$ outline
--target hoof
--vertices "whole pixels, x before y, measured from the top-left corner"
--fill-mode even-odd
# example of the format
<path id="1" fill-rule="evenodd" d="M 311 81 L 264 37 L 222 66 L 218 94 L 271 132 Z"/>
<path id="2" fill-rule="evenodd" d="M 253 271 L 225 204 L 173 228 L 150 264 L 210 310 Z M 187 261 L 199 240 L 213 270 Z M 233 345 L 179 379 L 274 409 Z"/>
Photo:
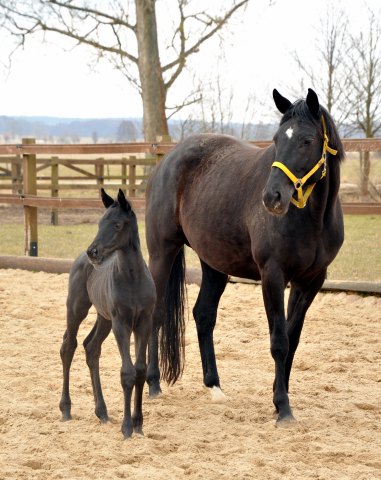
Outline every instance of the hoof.
<path id="1" fill-rule="evenodd" d="M 107 416 L 103 416 L 105 417 L 100 418 L 101 424 L 105 424 L 112 423 L 109 417 Z"/>
<path id="2" fill-rule="evenodd" d="M 221 387 L 213 386 L 212 388 L 208 387 L 204 387 L 207 389 L 211 396 L 211 403 L 225 403 L 229 401 L 224 394 L 220 388 Z"/>
<path id="3" fill-rule="evenodd" d="M 144 434 L 142 428 L 143 427 L 137 427 L 135 428 L 134 429 L 134 433 L 144 436 Z"/>
<path id="4" fill-rule="evenodd" d="M 148 397 L 147 398 L 148 401 L 152 401 L 154 400 L 161 399 L 165 398 L 165 397 L 161 390 L 154 393 L 150 393 Z"/>
<path id="5" fill-rule="evenodd" d="M 276 410 L 275 410 L 272 415 L 273 415 L 273 416 L 276 420 L 279 416 L 279 412 Z"/>
<path id="6" fill-rule="evenodd" d="M 276 422 L 276 427 L 279 428 L 290 428 L 294 427 L 298 425 L 298 423 L 295 418 L 291 415 L 290 415 L 283 418 L 279 418 L 278 416 L 278 420 Z"/>
<path id="7" fill-rule="evenodd" d="M 62 418 L 62 420 L 60 421 L 64 422 L 72 420 L 72 417 L 70 413 L 63 413 Z"/>

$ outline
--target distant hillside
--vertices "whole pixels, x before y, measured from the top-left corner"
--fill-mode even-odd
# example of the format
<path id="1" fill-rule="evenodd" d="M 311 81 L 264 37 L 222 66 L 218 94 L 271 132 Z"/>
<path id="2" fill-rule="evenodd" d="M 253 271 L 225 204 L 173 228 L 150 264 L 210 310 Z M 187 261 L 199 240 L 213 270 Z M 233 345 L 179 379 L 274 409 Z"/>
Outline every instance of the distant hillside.
<path id="1" fill-rule="evenodd" d="M 115 118 L 93 119 L 66 118 L 38 116 L 34 117 L 20 116 L 11 117 L 7 116 L 0 116 L 0 135 L 4 136 L 3 141 L 11 142 L 24 136 L 33 136 L 39 141 L 50 143 L 54 142 L 63 143 L 78 143 L 82 137 L 91 138 L 94 134 L 95 138 L 100 138 L 107 142 L 129 142 L 140 141 L 144 138 L 143 129 L 143 123 L 141 118 Z M 270 140 L 277 129 L 277 125 L 260 123 L 243 125 L 238 122 L 223 126 L 223 132 L 232 135 L 239 137 L 243 136 L 246 140 Z M 219 133 L 222 127 L 217 124 L 210 124 L 195 120 L 180 121 L 171 119 L 168 123 L 169 131 L 173 141 L 178 141 L 187 136 L 205 131 Z"/>
<path id="2" fill-rule="evenodd" d="M 124 121 L 131 121 L 138 124 L 142 123 L 141 119 L 125 118 L 86 119 L 45 117 L 27 117 L 23 116 L 15 117 L 0 116 L 0 134 L 8 133 L 10 137 L 33 136 L 37 138 L 41 138 L 45 136 L 51 136 L 58 137 L 62 135 L 69 137 L 75 133 L 81 137 L 91 137 L 94 132 L 98 133 L 98 137 L 108 138 L 106 137 L 116 136 L 120 125 Z"/>

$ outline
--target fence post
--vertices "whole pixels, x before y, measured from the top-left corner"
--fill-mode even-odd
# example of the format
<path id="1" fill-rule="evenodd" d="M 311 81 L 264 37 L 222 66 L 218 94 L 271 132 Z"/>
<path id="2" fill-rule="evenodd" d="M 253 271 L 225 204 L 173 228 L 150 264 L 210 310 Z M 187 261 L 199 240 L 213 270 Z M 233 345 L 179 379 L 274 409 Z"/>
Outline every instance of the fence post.
<path id="1" fill-rule="evenodd" d="M 37 207 L 24 206 L 24 220 L 25 240 L 25 244 L 24 248 L 26 256 L 38 256 L 38 248 L 37 211 Z M 36 168 L 36 154 L 23 154 L 23 195 L 37 195 Z M 36 139 L 32 138 L 25 138 L 21 140 L 23 145 L 34 144 Z"/>
<path id="2" fill-rule="evenodd" d="M 129 185 L 135 185 L 136 183 L 136 165 L 130 165 L 129 168 Z M 136 189 L 134 188 L 129 188 L 129 197 L 135 197 L 136 195 Z M 136 156 L 130 156 L 129 159 L 131 161 L 136 161 Z"/>
<path id="3" fill-rule="evenodd" d="M 57 160 L 58 160 L 58 157 L 52 157 L 51 172 L 51 183 L 54 185 L 58 185 L 59 178 L 59 166 L 58 162 L 56 163 L 52 163 Z M 57 226 L 58 224 L 58 209 L 56 208 L 52 208 L 51 211 L 51 225 L 53 226 Z M 56 187 L 58 188 L 52 188 L 51 193 L 51 197 L 56 199 L 59 195 L 59 193 L 58 186 Z"/>
<path id="4" fill-rule="evenodd" d="M 20 182 L 21 170 L 21 164 L 19 163 L 12 163 L 11 170 L 12 183 L 15 184 L 19 183 Z M 13 194 L 17 194 L 19 189 L 17 187 L 13 187 L 12 192 Z M 19 155 L 17 155 L 16 158 L 20 158 L 21 161 L 21 159 Z"/>
<path id="5" fill-rule="evenodd" d="M 97 183 L 99 186 L 99 198 L 100 196 L 100 189 L 102 184 L 103 186 L 104 182 L 104 178 L 103 180 L 104 174 L 104 164 L 99 164 L 95 165 L 95 173 L 97 177 Z M 104 158 L 100 158 L 96 160 L 104 160 Z"/>
<path id="6" fill-rule="evenodd" d="M 156 140 L 158 143 L 163 142 L 171 142 L 171 136 L 169 135 L 157 135 L 156 138 Z M 156 156 L 156 165 L 159 164 L 162 159 L 164 155 L 165 154 L 160 153 L 157 153 Z"/>
<path id="7" fill-rule="evenodd" d="M 121 171 L 121 173 L 122 177 L 125 177 L 126 175 L 126 164 L 124 163 L 127 159 L 126 158 L 122 158 Z M 122 185 L 126 185 L 126 178 L 123 178 L 122 179 Z M 126 195 L 126 188 L 122 188 L 124 195 Z"/>

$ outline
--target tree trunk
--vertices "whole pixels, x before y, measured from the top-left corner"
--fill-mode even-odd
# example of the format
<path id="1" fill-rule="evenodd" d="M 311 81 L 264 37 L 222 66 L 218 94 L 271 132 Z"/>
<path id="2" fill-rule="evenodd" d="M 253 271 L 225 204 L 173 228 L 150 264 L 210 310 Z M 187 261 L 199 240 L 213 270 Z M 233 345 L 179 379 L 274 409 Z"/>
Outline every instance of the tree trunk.
<path id="1" fill-rule="evenodd" d="M 360 158 L 361 172 L 361 194 L 364 198 L 369 196 L 369 177 L 371 164 L 370 163 L 370 152 L 364 152 L 363 157 L 364 158 Z"/>
<path id="2" fill-rule="evenodd" d="M 136 33 L 138 48 L 138 64 L 142 95 L 143 105 L 143 124 L 145 141 L 152 142 L 156 140 L 156 135 L 168 135 L 168 128 L 165 109 L 166 96 L 159 55 L 155 6 L 155 0 L 135 0 L 136 6 Z"/>

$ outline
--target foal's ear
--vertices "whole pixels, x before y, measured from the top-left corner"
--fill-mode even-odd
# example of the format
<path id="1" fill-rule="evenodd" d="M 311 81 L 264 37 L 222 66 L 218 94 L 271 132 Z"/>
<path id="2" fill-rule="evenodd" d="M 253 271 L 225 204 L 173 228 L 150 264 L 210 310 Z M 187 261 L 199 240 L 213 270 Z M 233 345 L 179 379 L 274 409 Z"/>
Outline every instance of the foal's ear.
<path id="1" fill-rule="evenodd" d="M 128 211 L 131 209 L 131 205 L 130 204 L 127 200 L 122 190 L 120 188 L 119 190 L 117 199 L 120 205 L 124 210 Z"/>
<path id="2" fill-rule="evenodd" d="M 275 88 L 273 91 L 273 98 L 276 106 L 281 113 L 284 114 L 289 107 L 291 106 L 291 102 L 286 98 L 281 95 Z"/>
<path id="3" fill-rule="evenodd" d="M 114 205 L 114 200 L 105 192 L 103 188 L 101 188 L 101 198 L 104 205 L 106 209 L 110 207 L 113 203 Z"/>
<path id="4" fill-rule="evenodd" d="M 309 88 L 308 93 L 306 99 L 306 103 L 310 111 L 313 116 L 317 117 L 319 112 L 319 103 L 317 95 L 313 90 Z"/>

